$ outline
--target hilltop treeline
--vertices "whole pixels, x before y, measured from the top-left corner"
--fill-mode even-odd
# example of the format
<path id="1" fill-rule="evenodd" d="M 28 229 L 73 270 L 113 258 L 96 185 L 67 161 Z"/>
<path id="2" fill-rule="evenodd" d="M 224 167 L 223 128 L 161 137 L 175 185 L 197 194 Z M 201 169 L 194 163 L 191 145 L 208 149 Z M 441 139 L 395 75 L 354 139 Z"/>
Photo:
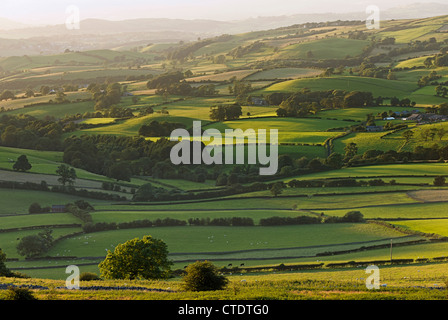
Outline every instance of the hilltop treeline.
<path id="1" fill-rule="evenodd" d="M 175 123 L 163 121 L 161 122 L 154 120 L 148 124 L 144 124 L 139 130 L 139 135 L 147 137 L 166 137 L 170 136 L 171 132 L 176 129 L 179 128 L 185 128 L 185 125 L 181 123 Z"/>
<path id="2" fill-rule="evenodd" d="M 183 73 L 179 71 L 174 71 L 161 74 L 155 77 L 147 82 L 147 89 L 157 89 L 156 92 L 158 94 L 167 94 L 189 96 L 212 96 L 217 94 L 217 90 L 215 89 L 215 85 L 211 84 L 207 84 L 197 87 L 193 87 L 187 82 L 185 80 L 186 77 L 192 76 L 192 71 L 187 71 Z"/>
<path id="3" fill-rule="evenodd" d="M 170 218 L 158 219 L 152 221 L 148 219 L 117 223 L 113 222 L 109 223 L 105 222 L 94 223 L 88 222 L 83 225 L 83 231 L 87 233 L 110 230 L 137 228 L 157 227 L 180 226 L 257 226 L 251 217 L 228 217 L 212 218 L 207 217 L 205 218 L 189 218 L 187 221 L 183 220 Z M 362 212 L 357 211 L 351 211 L 340 217 L 314 217 L 308 216 L 286 217 L 278 217 L 278 216 L 260 219 L 259 224 L 261 226 L 301 225 L 308 224 L 335 223 L 360 223 L 365 222 Z"/>
<path id="4" fill-rule="evenodd" d="M 279 105 L 279 109 L 277 111 L 277 115 L 281 117 L 296 117 L 305 116 L 311 113 L 316 113 L 323 109 L 334 109 L 358 107 L 365 107 L 381 105 L 383 102 L 383 98 L 381 97 L 374 98 L 371 92 L 337 90 L 315 91 L 311 91 L 304 89 L 298 92 L 292 93 L 275 92 L 265 96 L 266 101 L 271 105 Z"/>
<path id="5" fill-rule="evenodd" d="M 204 39 L 206 40 L 201 40 L 193 43 L 184 45 L 167 53 L 167 59 L 172 60 L 180 60 L 185 59 L 191 57 L 194 53 L 196 51 L 203 47 L 204 47 L 214 42 L 212 39 Z"/>
<path id="6" fill-rule="evenodd" d="M 0 145 L 4 146 L 28 149 L 43 150 L 60 151 L 62 147 L 61 142 L 62 135 L 65 131 L 65 128 L 61 124 L 50 119 L 42 120 L 36 118 L 29 115 L 20 115 L 16 116 L 4 115 L 0 119 Z"/>
<path id="7" fill-rule="evenodd" d="M 139 137 L 128 137 L 104 135 L 95 135 L 89 136 L 85 135 L 80 137 L 73 136 L 65 140 L 63 144 L 64 150 L 63 161 L 75 167 L 106 176 L 119 180 L 129 181 L 131 175 L 142 175 L 151 172 L 153 167 L 157 162 L 169 159 L 169 155 L 171 148 L 175 143 L 163 138 L 155 142 Z"/>
<path id="8" fill-rule="evenodd" d="M 247 46 L 239 46 L 231 50 L 228 54 L 234 58 L 239 58 L 243 57 L 243 56 L 251 53 L 256 52 L 263 48 L 265 45 L 262 41 L 257 41 Z"/>
<path id="9" fill-rule="evenodd" d="M 439 50 L 443 48 L 443 46 L 448 44 L 448 39 L 441 42 L 437 42 L 436 38 L 433 37 L 429 39 L 422 41 L 414 41 L 409 43 L 405 46 L 396 47 L 391 49 L 386 56 L 393 57 L 414 52 L 419 52 L 435 50 Z"/>

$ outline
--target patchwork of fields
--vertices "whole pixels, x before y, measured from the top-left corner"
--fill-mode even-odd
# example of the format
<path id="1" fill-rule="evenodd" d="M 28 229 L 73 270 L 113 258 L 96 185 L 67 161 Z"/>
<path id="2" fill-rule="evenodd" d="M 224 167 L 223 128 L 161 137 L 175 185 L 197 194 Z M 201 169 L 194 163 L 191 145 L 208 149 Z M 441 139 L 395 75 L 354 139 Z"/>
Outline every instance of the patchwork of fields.
<path id="1" fill-rule="evenodd" d="M 65 101 L 54 102 L 55 96 L 47 94 L 0 100 L 0 249 L 6 256 L 6 267 L 35 278 L 65 280 L 65 266 L 76 263 L 83 272 L 99 273 L 98 264 L 121 243 L 148 235 L 163 240 L 167 245 L 173 269 L 181 273 L 184 267 L 198 260 L 209 260 L 219 267 L 240 267 L 238 273 L 253 277 L 292 278 L 324 280 L 339 275 L 358 280 L 360 266 L 378 262 L 395 285 L 403 287 L 405 269 L 422 268 L 440 282 L 446 277 L 448 210 L 448 146 L 446 113 L 447 95 L 442 93 L 448 79 L 448 66 L 427 66 L 429 57 L 436 58 L 443 49 L 414 48 L 416 40 L 445 46 L 448 38 L 436 32 L 448 17 L 418 20 L 411 28 L 408 21 L 388 21 L 389 31 L 369 31 L 357 40 L 359 25 L 338 25 L 334 29 L 304 28 L 303 35 L 294 28 L 227 36 L 197 47 L 180 44 L 154 44 L 130 51 L 101 50 L 89 52 L 71 52 L 53 56 L 0 58 L 0 67 L 11 73 L 0 80 L 0 87 L 21 85 L 37 93 L 43 85 L 57 80 L 66 85 L 79 84 L 79 92 L 65 92 Z M 169 160 L 169 146 L 161 144 L 170 136 L 163 126 L 174 125 L 191 130 L 193 121 L 201 121 L 202 129 L 216 129 L 223 133 L 228 129 L 278 129 L 279 173 L 272 177 L 257 177 L 258 165 L 215 165 L 173 166 Z M 22 239 L 51 228 L 54 241 L 45 252 L 26 258 L 16 249 Z M 85 217 L 76 212 L 54 212 L 52 206 L 85 202 L 91 205 Z M 352 106 L 342 105 L 353 93 L 368 92 L 381 100 Z M 303 266 L 321 263 L 319 273 L 308 270 L 274 275 L 271 271 L 282 266 Z M 167 87 L 151 87 L 151 81 L 161 75 L 171 76 L 181 74 L 181 79 Z M 65 185 L 58 170 L 64 163 L 77 172 L 73 184 Z M 113 84 L 119 88 L 118 102 L 105 107 L 100 104 L 113 91 Z M 405 112 L 416 115 L 438 115 L 437 120 L 412 120 L 400 115 Z M 37 136 L 48 142 L 26 148 L 18 147 Z M 19 169 L 14 167 L 20 156 L 26 156 L 31 168 Z M 439 77 L 425 85 L 418 83 L 433 70 Z M 160 132 L 144 135 L 140 130 L 149 125 L 157 125 Z M 219 119 L 212 117 L 212 108 L 220 106 L 226 113 Z M 377 35 L 382 39 L 395 38 L 394 44 L 386 45 L 373 41 Z M 361 73 L 366 65 L 375 70 L 375 77 Z M 383 76 L 378 65 L 384 66 L 395 77 Z M 238 116 L 230 115 L 230 106 L 240 107 Z M 294 108 L 306 114 L 280 114 Z M 39 204 L 43 212 L 31 212 L 32 204 Z M 264 267 L 257 275 L 252 275 L 250 267 Z M 353 213 L 361 215 L 357 221 L 346 220 Z M 214 90 L 206 94 L 199 92 L 207 85 Z M 167 58 L 181 53 L 186 52 L 183 59 Z M 112 163 L 125 164 L 114 171 Z M 137 61 L 138 67 L 123 65 Z M 51 144 L 56 135 L 60 144 Z M 233 274 L 232 282 L 242 280 Z M 426 286 L 429 282 L 415 276 Z M 250 149 L 244 145 L 246 157 Z M 126 171 L 130 177 L 119 176 Z"/>

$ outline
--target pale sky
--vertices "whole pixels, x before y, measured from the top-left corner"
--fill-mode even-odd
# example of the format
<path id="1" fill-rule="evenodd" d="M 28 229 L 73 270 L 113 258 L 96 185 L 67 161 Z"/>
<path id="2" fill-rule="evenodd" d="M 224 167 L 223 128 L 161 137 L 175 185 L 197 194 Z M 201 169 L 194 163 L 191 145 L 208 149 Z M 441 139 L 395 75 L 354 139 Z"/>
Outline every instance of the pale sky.
<path id="1" fill-rule="evenodd" d="M 424 3 L 436 2 L 443 3 L 448 0 L 317 0 L 176 0 L 48 0 L 40 1 L 36 0 L 0 0 L 0 17 L 6 18 L 28 24 L 64 24 L 68 15 L 65 11 L 69 5 L 78 6 L 81 20 L 88 18 L 93 18 L 113 20 L 121 20 L 137 18 L 170 18 L 193 19 L 209 19 L 227 21 L 268 16 L 288 15 L 302 13 L 324 13 L 363 12 L 368 5 L 377 5 L 381 10 L 417 2 Z"/>

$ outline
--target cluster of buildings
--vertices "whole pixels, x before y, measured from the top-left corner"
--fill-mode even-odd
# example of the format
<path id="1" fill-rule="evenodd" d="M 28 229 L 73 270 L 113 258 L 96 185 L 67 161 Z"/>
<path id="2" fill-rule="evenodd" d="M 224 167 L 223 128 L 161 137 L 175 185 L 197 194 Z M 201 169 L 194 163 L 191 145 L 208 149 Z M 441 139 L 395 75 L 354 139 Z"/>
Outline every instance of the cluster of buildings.
<path id="1" fill-rule="evenodd" d="M 387 117 L 386 117 L 381 120 L 388 121 L 397 120 L 410 121 L 414 121 L 420 124 L 424 124 L 431 123 L 448 121 L 448 115 L 443 115 L 431 113 L 422 113 L 416 109 L 412 111 L 396 112 L 392 113 Z M 366 126 L 366 132 L 380 132 L 384 130 L 383 126 Z"/>

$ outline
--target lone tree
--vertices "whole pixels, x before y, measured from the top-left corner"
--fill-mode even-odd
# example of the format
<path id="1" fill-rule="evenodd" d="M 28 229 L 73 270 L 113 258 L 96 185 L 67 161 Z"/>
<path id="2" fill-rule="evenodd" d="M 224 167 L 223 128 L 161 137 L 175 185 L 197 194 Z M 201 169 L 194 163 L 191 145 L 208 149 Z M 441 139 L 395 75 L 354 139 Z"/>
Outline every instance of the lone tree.
<path id="1" fill-rule="evenodd" d="M 446 181 L 446 180 L 444 176 L 439 176 L 435 177 L 433 182 L 434 186 L 444 186 Z"/>
<path id="2" fill-rule="evenodd" d="M 156 239 L 150 236 L 144 236 L 143 239 L 136 238 L 119 245 L 115 248 L 114 252 L 108 251 L 106 258 L 98 265 L 103 278 L 108 279 L 126 279 L 130 280 L 139 279 L 156 279 L 167 278 L 170 274 L 172 262 L 168 260 L 168 253 L 167 246 L 162 240 Z"/>
<path id="3" fill-rule="evenodd" d="M 284 187 L 282 182 L 277 182 L 273 184 L 270 190 L 271 194 L 275 197 L 282 193 Z"/>
<path id="4" fill-rule="evenodd" d="M 27 158 L 26 155 L 21 155 L 21 157 L 20 155 L 15 163 L 14 162 L 13 169 L 17 171 L 22 171 L 24 172 L 30 170 L 32 167 Z"/>
<path id="5" fill-rule="evenodd" d="M 198 261 L 194 263 L 189 265 L 185 268 L 186 274 L 183 278 L 183 289 L 190 291 L 201 291 L 220 290 L 225 288 L 228 283 L 228 279 L 223 276 L 219 274 L 218 268 L 208 261 Z"/>
<path id="6" fill-rule="evenodd" d="M 68 183 L 69 185 L 73 185 L 77 177 L 76 172 L 73 168 L 71 168 L 64 164 L 62 164 L 57 168 L 56 172 L 59 176 L 58 181 L 64 186 Z"/>
<path id="7" fill-rule="evenodd" d="M 345 154 L 345 160 L 351 159 L 352 158 L 356 155 L 358 151 L 358 147 L 357 147 L 356 143 L 350 142 L 352 143 L 347 144 L 344 148 Z"/>
<path id="8" fill-rule="evenodd" d="M 17 251 L 20 255 L 28 257 L 32 257 L 37 256 L 47 251 L 51 247 L 53 243 L 52 230 L 47 229 L 35 235 L 31 235 L 23 237 L 17 246 Z"/>
<path id="9" fill-rule="evenodd" d="M 11 271 L 7 268 L 5 264 L 6 260 L 6 254 L 4 253 L 3 252 L 1 248 L 0 249 L 0 277 L 8 277 L 12 275 Z"/>

